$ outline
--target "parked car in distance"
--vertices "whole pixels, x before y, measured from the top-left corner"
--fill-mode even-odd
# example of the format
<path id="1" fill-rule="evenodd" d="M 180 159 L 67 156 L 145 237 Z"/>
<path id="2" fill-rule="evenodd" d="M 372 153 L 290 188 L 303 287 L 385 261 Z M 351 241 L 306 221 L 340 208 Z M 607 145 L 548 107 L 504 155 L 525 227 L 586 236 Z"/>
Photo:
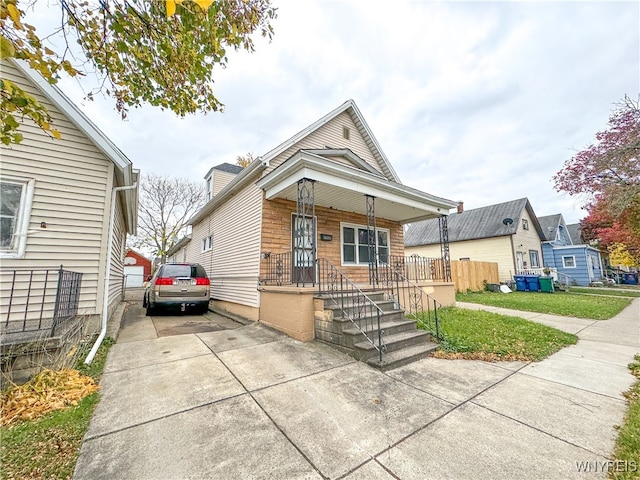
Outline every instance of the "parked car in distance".
<path id="1" fill-rule="evenodd" d="M 146 314 L 151 315 L 159 311 L 168 310 L 177 310 L 184 312 L 191 310 L 201 314 L 207 312 L 210 295 L 210 281 L 204 268 L 200 264 L 186 263 L 166 263 L 159 267 L 146 287 L 143 299 L 143 305 L 146 309 Z"/>

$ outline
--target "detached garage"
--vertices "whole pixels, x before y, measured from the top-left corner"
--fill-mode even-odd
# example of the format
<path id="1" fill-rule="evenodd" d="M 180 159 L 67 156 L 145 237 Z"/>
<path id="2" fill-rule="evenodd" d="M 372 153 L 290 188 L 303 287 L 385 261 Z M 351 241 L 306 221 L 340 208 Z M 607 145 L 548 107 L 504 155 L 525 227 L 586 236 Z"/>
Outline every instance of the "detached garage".
<path id="1" fill-rule="evenodd" d="M 139 253 L 131 249 L 127 249 L 127 252 L 125 256 L 124 263 L 125 287 L 130 288 L 142 287 L 145 281 L 149 280 L 151 276 L 151 261 Z"/>

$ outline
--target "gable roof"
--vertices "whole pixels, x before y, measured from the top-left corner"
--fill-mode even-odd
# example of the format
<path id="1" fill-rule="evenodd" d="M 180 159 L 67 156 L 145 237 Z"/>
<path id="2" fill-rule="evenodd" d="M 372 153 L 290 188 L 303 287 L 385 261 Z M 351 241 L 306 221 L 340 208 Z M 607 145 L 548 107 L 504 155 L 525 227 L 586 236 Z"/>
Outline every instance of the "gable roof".
<path id="1" fill-rule="evenodd" d="M 380 166 L 386 178 L 397 183 L 402 183 L 380 146 L 355 103 L 351 98 L 344 103 L 321 118 L 285 141 L 259 158 L 266 167 L 270 164 L 268 163 L 293 145 L 342 113 L 347 112 L 376 160 Z"/>
<path id="2" fill-rule="evenodd" d="M 538 233 L 542 239 L 542 231 L 527 197 L 516 200 L 469 210 L 459 213 L 450 214 L 447 218 L 448 234 L 449 242 L 505 236 L 515 234 L 525 209 Z M 405 235 L 405 246 L 431 245 L 440 243 L 440 235 L 438 219 L 432 219 L 411 224 Z M 509 218 L 513 220 L 512 225 L 504 225 L 503 220 Z"/>
<path id="3" fill-rule="evenodd" d="M 559 226 L 561 224 L 562 216 L 561 214 L 555 214 L 546 216 L 538 217 L 538 220 L 542 229 L 543 235 L 543 240 L 548 241 L 552 241 L 556 239 L 556 233 Z"/>
<path id="4" fill-rule="evenodd" d="M 576 245 L 584 244 L 585 243 L 582 238 L 581 227 L 580 223 L 571 224 L 567 225 L 567 231 L 570 237 L 573 244 Z"/>
<path id="5" fill-rule="evenodd" d="M 47 82 L 41 74 L 30 68 L 26 61 L 9 59 L 4 61 L 9 61 L 49 100 L 100 150 L 114 165 L 119 186 L 131 186 L 137 183 L 139 178 L 139 170 L 134 170 L 131 161 L 58 87 Z M 125 198 L 125 214 L 128 232 L 135 234 L 137 226 L 137 214 L 138 202 L 137 189 L 120 192 L 121 198 Z"/>

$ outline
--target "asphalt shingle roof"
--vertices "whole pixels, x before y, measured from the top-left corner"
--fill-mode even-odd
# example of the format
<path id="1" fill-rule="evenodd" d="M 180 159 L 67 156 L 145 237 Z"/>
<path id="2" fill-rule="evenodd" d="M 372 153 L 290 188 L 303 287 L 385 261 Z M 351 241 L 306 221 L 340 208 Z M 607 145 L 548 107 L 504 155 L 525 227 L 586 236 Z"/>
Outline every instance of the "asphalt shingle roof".
<path id="1" fill-rule="evenodd" d="M 573 244 L 576 245 L 580 245 L 585 243 L 582 238 L 581 230 L 581 226 L 578 222 L 574 224 L 567 225 L 567 231 L 570 237 Z"/>
<path id="2" fill-rule="evenodd" d="M 238 174 L 244 169 L 240 166 L 227 163 L 223 163 L 221 164 L 213 167 L 213 170 L 217 170 L 222 171 L 227 173 Z"/>
<path id="3" fill-rule="evenodd" d="M 449 214 L 447 222 L 448 226 L 449 242 L 504 236 L 515 233 L 524 209 L 528 206 L 530 210 L 530 215 L 535 223 L 535 216 L 527 198 L 522 198 L 516 200 L 469 210 L 459 213 Z M 405 246 L 427 245 L 440 243 L 440 237 L 438 219 L 433 219 L 411 224 L 405 235 Z M 514 222 L 509 226 L 505 225 L 503 220 L 510 217 Z"/>
<path id="4" fill-rule="evenodd" d="M 556 239 L 556 234 L 561 218 L 561 214 L 556 214 L 540 217 L 538 217 L 538 220 L 542 229 L 544 236 L 543 240 L 552 241 Z"/>

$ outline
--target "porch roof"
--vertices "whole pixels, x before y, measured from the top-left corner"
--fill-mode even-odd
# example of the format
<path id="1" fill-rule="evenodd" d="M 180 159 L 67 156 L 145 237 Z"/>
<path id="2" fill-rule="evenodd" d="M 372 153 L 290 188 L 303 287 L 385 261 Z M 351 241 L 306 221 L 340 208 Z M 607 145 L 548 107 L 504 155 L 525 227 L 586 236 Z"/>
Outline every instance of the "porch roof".
<path id="1" fill-rule="evenodd" d="M 368 195 L 375 197 L 375 217 L 406 223 L 447 215 L 458 203 L 435 196 L 389 180 L 379 175 L 327 159 L 310 151 L 300 150 L 277 168 L 259 180 L 256 185 L 264 190 L 267 199 L 281 198 L 296 201 L 297 197 L 297 182 L 304 178 L 316 181 L 314 191 L 315 205 L 350 212 L 366 215 L 366 202 L 363 196 Z"/>

